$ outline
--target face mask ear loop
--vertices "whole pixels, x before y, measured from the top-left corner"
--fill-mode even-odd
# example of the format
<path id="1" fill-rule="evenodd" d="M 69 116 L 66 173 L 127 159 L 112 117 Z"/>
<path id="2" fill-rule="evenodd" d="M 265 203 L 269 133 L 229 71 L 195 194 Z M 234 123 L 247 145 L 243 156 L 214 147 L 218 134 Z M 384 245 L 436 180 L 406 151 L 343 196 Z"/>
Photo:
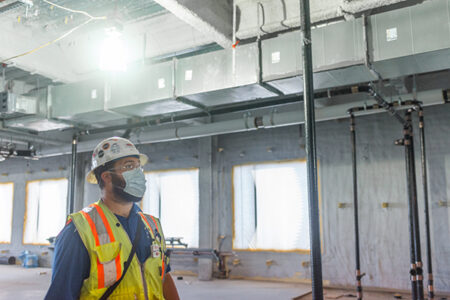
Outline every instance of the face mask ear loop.
<path id="1" fill-rule="evenodd" d="M 111 171 L 115 169 L 109 169 L 104 172 L 109 172 L 109 173 L 118 175 L 122 176 L 122 179 L 123 177 L 122 174 L 118 174 L 117 172 Z M 123 191 L 124 191 L 124 190 L 126 186 L 126 181 L 125 183 L 125 187 L 122 187 L 118 186 L 113 183 L 112 182 L 113 187 L 114 187 Z"/>

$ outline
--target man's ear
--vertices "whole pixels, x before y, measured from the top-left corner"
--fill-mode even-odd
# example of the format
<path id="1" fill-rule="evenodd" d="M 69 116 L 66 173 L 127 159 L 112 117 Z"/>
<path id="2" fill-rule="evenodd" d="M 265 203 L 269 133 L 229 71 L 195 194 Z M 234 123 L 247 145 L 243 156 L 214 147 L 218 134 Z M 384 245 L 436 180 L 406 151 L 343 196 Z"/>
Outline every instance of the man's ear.
<path id="1" fill-rule="evenodd" d="M 101 178 L 105 184 L 110 182 L 112 181 L 112 177 L 110 172 L 108 171 L 106 171 L 101 174 Z"/>

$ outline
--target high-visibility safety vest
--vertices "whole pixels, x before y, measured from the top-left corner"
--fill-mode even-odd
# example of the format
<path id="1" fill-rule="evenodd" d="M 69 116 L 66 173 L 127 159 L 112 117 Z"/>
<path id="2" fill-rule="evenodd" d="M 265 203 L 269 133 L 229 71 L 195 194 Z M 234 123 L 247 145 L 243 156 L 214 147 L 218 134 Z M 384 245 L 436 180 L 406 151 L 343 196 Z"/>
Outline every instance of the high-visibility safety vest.
<path id="1" fill-rule="evenodd" d="M 101 200 L 68 217 L 72 220 L 88 252 L 90 259 L 90 275 L 83 283 L 80 296 L 80 300 L 89 299 L 99 299 L 109 286 L 113 285 L 121 276 L 124 268 L 124 264 L 128 258 L 132 248 L 132 242 L 115 215 L 108 208 Z M 142 264 L 135 253 L 128 270 L 121 282 L 108 299 L 134 299 L 145 300 L 164 299 L 163 292 L 163 284 L 166 266 L 168 262 L 164 238 L 159 220 L 152 216 L 139 212 L 140 217 L 152 237 L 151 256 Z"/>

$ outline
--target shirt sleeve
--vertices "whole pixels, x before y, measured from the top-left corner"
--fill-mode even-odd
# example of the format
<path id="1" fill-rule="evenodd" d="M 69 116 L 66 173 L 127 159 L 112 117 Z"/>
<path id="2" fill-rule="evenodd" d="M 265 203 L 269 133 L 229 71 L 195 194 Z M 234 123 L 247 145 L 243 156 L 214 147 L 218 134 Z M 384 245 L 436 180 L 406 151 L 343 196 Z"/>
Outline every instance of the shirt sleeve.
<path id="1" fill-rule="evenodd" d="M 89 277 L 90 269 L 90 259 L 87 251 L 79 235 L 73 222 L 71 222 L 65 226 L 56 239 L 53 260 L 52 281 L 44 300 L 52 300 L 56 299 L 65 300 L 79 299 L 81 288 L 84 280 Z"/>

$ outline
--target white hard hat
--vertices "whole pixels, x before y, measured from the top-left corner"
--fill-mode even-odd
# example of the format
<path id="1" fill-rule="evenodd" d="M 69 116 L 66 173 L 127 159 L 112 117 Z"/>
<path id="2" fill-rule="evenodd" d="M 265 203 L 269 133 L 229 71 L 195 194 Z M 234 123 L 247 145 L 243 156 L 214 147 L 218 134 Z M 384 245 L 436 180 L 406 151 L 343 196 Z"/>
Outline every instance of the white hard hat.
<path id="1" fill-rule="evenodd" d="M 127 139 L 119 137 L 111 137 L 100 142 L 95 148 L 92 155 L 92 160 L 91 169 L 86 178 L 88 182 L 93 184 L 97 184 L 97 180 L 94 172 L 98 167 L 102 166 L 111 161 L 125 157 L 132 156 L 138 156 L 140 160 L 140 163 L 142 166 L 146 164 L 149 158 L 144 154 L 140 154 L 132 142 Z"/>

